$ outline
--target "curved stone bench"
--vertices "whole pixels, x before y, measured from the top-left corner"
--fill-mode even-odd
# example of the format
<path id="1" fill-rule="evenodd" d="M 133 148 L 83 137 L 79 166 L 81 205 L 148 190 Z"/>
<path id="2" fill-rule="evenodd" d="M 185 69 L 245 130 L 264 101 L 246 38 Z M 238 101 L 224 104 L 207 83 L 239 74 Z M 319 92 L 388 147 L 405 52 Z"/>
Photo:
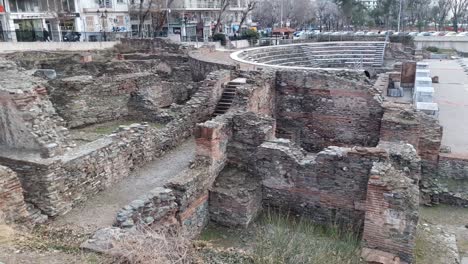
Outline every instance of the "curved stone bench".
<path id="1" fill-rule="evenodd" d="M 355 65 L 363 65 L 373 67 L 378 67 L 383 65 L 385 42 L 320 42 L 318 43 L 308 43 L 263 47 L 253 48 L 236 52 L 231 55 L 232 59 L 245 63 L 261 66 L 267 66 L 325 68 L 331 67 L 342 68 L 349 68 Z"/>

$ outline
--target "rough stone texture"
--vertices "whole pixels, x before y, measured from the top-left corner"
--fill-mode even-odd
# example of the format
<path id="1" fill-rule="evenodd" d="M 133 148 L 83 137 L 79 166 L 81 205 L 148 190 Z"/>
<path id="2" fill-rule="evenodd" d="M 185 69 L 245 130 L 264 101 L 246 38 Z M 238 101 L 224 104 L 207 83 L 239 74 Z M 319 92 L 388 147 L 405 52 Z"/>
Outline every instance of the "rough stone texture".
<path id="1" fill-rule="evenodd" d="M 210 219 L 216 223 L 228 226 L 241 226 L 245 227 L 253 221 L 260 211 L 262 207 L 262 189 L 261 180 L 256 176 L 232 166 L 228 166 L 219 175 L 210 193 Z"/>
<path id="2" fill-rule="evenodd" d="M 417 225 L 419 217 L 419 189 L 412 179 L 408 178 L 403 172 L 396 170 L 388 163 L 376 163 L 371 170 L 371 174 L 367 188 L 367 197 L 365 209 L 365 219 L 363 235 L 363 247 L 368 249 L 381 251 L 395 255 L 394 260 L 401 260 L 401 263 L 413 263 L 413 251 L 415 243 L 415 237 Z M 371 261 L 364 253 L 370 253 L 365 250 L 363 254 L 364 259 Z M 376 261 L 374 258 L 375 263 L 393 263 L 385 261 Z"/>
<path id="3" fill-rule="evenodd" d="M 145 124 L 136 124 L 126 127 L 121 127 L 119 131 L 109 136 L 76 148 L 63 155 L 48 159 L 42 159 L 33 153 L 16 152 L 6 153 L 1 153 L 0 164 L 5 164 L 17 172 L 25 191 L 26 200 L 34 204 L 46 214 L 52 216 L 68 212 L 73 205 L 106 188 L 112 184 L 129 175 L 130 171 L 162 154 L 167 150 L 172 148 L 191 135 L 196 124 L 206 120 L 214 111 L 216 104 L 221 96 L 223 84 L 230 78 L 229 72 L 219 72 L 209 75 L 207 79 L 201 86 L 200 90 L 181 108 L 177 117 L 162 129 L 153 128 Z"/>
<path id="4" fill-rule="evenodd" d="M 276 114 L 277 120 L 277 137 L 289 138 L 298 143 L 305 149 L 309 151 L 318 151 L 328 146 L 376 146 L 379 139 L 380 120 L 383 113 L 379 93 L 366 83 L 361 76 L 354 73 L 340 73 L 288 71 L 277 72 Z"/>
<path id="5" fill-rule="evenodd" d="M 208 74 L 214 71 L 221 70 L 235 70 L 236 67 L 233 65 L 228 65 L 220 63 L 206 61 L 197 59 L 196 56 L 193 56 L 193 52 L 200 52 L 198 51 L 193 51 L 189 54 L 190 58 L 189 60 L 189 64 L 192 70 L 191 73 L 192 79 L 195 81 L 200 81 L 205 79 L 207 75 Z"/>
<path id="6" fill-rule="evenodd" d="M 171 224 L 176 222 L 175 214 L 177 210 L 177 206 L 172 190 L 163 188 L 156 188 L 149 193 L 134 201 L 119 211 L 116 220 L 116 226 L 126 228 L 132 227 L 139 224 L 151 225 L 156 222 L 160 223 Z"/>
<path id="7" fill-rule="evenodd" d="M 388 103 L 384 104 L 385 112 L 382 119 L 382 123 L 380 131 L 380 140 L 389 142 L 408 143 L 415 147 L 422 160 L 422 172 L 425 177 L 431 177 L 437 170 L 438 155 L 441 147 L 442 129 L 437 120 L 423 113 L 418 113 L 412 109 L 409 109 L 403 105 Z"/>
<path id="8" fill-rule="evenodd" d="M 0 223 L 5 223 L 24 222 L 30 220 L 30 216 L 27 210 L 27 207 L 23 195 L 23 190 L 20 182 L 15 172 L 4 166 L 0 166 Z"/>
<path id="9" fill-rule="evenodd" d="M 80 64 L 73 66 L 74 73 L 70 73 L 71 69 L 64 69 L 67 77 L 49 81 L 48 88 L 51 95 L 51 99 L 60 115 L 65 119 L 70 127 L 76 127 L 113 120 L 120 118 L 131 116 L 135 118 L 146 119 L 150 118 L 157 114 L 160 109 L 168 107 L 173 103 L 184 104 L 198 87 L 190 78 L 190 68 L 187 62 L 187 57 L 178 54 L 154 56 L 137 54 L 125 55 L 126 61 L 112 61 L 94 62 L 93 67 L 85 68 Z M 80 76 L 76 73 L 85 73 Z"/>
<path id="10" fill-rule="evenodd" d="M 422 191 L 427 192 L 431 195 L 432 202 L 441 203 L 458 206 L 468 206 L 468 156 L 461 154 L 453 154 L 441 153 L 439 156 L 438 171 L 437 177 L 432 178 L 428 185 L 423 186 Z"/>
<path id="11" fill-rule="evenodd" d="M 276 107 L 275 103 L 276 85 L 275 80 L 276 80 L 274 72 L 260 72 L 257 71 L 253 72 L 235 72 L 239 78 L 245 78 L 248 84 L 240 86 L 237 90 L 237 96 L 233 104 L 233 107 L 258 114 L 273 117 L 275 116 L 275 111 Z"/>
<path id="12" fill-rule="evenodd" d="M 263 184 L 264 204 L 289 210 L 308 217 L 321 224 L 335 223 L 360 229 L 364 219 L 366 192 L 366 188 L 373 163 L 387 159 L 388 155 L 383 149 L 369 148 L 351 148 L 330 147 L 317 154 L 306 153 L 301 149 L 293 145 L 288 140 L 279 140 L 263 143 L 258 151 L 257 169 L 262 178 Z"/>
<path id="13" fill-rule="evenodd" d="M 43 81 L 29 74 L 29 72 L 20 72 L 16 66 L 4 61 L 0 60 L 0 146 L 5 149 L 25 149 L 39 152 L 44 157 L 51 157 L 63 153 L 66 149 L 75 146 L 69 137 L 69 133 L 67 129 L 63 127 L 63 119 L 58 117 L 48 97 Z M 19 78 L 23 81 L 18 82 Z"/>

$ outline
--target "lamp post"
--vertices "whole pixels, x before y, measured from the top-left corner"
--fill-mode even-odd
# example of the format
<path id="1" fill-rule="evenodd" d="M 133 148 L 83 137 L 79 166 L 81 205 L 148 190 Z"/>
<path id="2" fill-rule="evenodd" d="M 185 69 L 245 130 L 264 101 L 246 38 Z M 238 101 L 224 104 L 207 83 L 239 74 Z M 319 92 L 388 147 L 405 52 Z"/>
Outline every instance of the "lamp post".
<path id="1" fill-rule="evenodd" d="M 105 10 L 102 12 L 98 11 L 100 10 L 98 8 L 97 13 L 98 17 L 102 20 L 102 28 L 104 41 L 107 41 L 105 25 L 105 22 L 108 16 L 108 14 L 107 10 Z"/>

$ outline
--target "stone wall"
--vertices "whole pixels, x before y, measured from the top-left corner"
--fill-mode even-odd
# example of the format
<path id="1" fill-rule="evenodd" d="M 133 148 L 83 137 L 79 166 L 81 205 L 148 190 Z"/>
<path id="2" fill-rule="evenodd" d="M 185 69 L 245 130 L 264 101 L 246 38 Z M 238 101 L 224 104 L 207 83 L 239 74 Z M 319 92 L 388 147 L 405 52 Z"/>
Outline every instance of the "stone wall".
<path id="1" fill-rule="evenodd" d="M 15 172 L 8 168 L 0 165 L 0 224 L 9 223 L 21 222 L 25 222 L 30 220 L 30 216 L 27 210 L 23 195 L 23 190 L 20 182 Z"/>
<path id="2" fill-rule="evenodd" d="M 44 157 L 51 157 L 57 155 L 74 146 L 73 142 L 69 138 L 67 129 L 63 127 L 63 119 L 58 117 L 49 99 L 43 82 L 39 79 L 19 71 L 16 66 L 4 61 L 0 61 L 0 145 L 6 152 L 10 149 L 21 149 L 39 152 Z"/>
<path id="3" fill-rule="evenodd" d="M 25 191 L 25 197 L 27 201 L 32 203 L 49 216 L 67 213 L 73 205 L 102 190 L 129 175 L 130 171 L 161 155 L 167 150 L 176 146 L 183 140 L 192 135 L 195 125 L 208 119 L 212 114 L 223 90 L 223 84 L 230 80 L 230 72 L 217 72 L 208 76 L 198 92 L 184 106 L 174 120 L 161 129 L 153 128 L 146 124 L 136 124 L 126 127 L 121 127 L 119 131 L 109 136 L 79 147 L 60 156 L 48 159 L 42 159 L 36 155 L 20 153 L 1 153 L 0 164 L 8 165 L 17 172 Z"/>
<path id="4" fill-rule="evenodd" d="M 431 188 L 424 188 L 424 191 L 429 191 L 431 194 L 432 202 L 441 203 L 458 206 L 468 206 L 468 155 L 464 154 L 455 154 L 441 153 L 439 156 L 437 172 L 438 172 L 437 177 L 432 178 L 428 186 L 422 186 Z"/>
<path id="5" fill-rule="evenodd" d="M 263 183 L 264 203 L 269 206 L 278 207 L 286 210 L 290 210 L 297 214 L 304 215 L 318 223 L 325 224 L 335 223 L 360 230 L 364 218 L 367 183 L 373 163 L 384 160 L 389 156 L 385 150 L 373 148 L 351 148 L 330 147 L 316 154 L 308 153 L 287 141 L 282 139 L 262 144 L 257 153 L 258 157 L 257 163 L 258 171 L 262 178 Z"/>
<path id="6" fill-rule="evenodd" d="M 214 71 L 221 70 L 235 70 L 236 66 L 229 64 L 231 63 L 224 63 L 212 62 L 205 60 L 197 59 L 199 58 L 196 57 L 201 55 L 194 56 L 193 53 L 196 52 L 203 52 L 201 51 L 193 51 L 189 53 L 190 58 L 189 61 L 190 68 L 192 69 L 191 74 L 193 80 L 196 81 L 200 81 L 206 78 L 207 74 Z"/>
<path id="7" fill-rule="evenodd" d="M 365 221 L 363 235 L 363 258 L 370 263 L 413 263 L 413 251 L 415 244 L 416 229 L 419 217 L 419 189 L 416 183 L 402 172 L 394 169 L 390 163 L 376 163 L 371 170 L 371 174 L 367 189 L 367 197 L 365 209 Z"/>
<path id="8" fill-rule="evenodd" d="M 140 119 L 149 119 L 158 114 L 159 109 L 168 107 L 172 104 L 184 104 L 196 90 L 199 86 L 191 80 L 190 74 L 191 70 L 186 56 L 178 54 L 167 54 L 163 55 L 149 54 L 128 54 L 123 56 L 124 61 L 111 61 L 107 58 L 87 63 L 78 63 L 72 60 L 67 68 L 58 65 L 54 62 L 48 62 L 46 67 L 60 68 L 58 74 L 59 78 L 48 82 L 48 89 L 53 103 L 58 112 L 67 122 L 69 127 L 79 127 L 129 117 Z"/>
<path id="9" fill-rule="evenodd" d="M 309 151 L 319 151 L 325 147 L 333 145 L 338 146 L 376 146 L 379 140 L 380 121 L 383 114 L 379 93 L 371 87 L 362 76 L 351 72 L 325 72 L 277 71 L 276 113 L 278 137 L 289 138 L 298 143 L 305 149 Z"/>

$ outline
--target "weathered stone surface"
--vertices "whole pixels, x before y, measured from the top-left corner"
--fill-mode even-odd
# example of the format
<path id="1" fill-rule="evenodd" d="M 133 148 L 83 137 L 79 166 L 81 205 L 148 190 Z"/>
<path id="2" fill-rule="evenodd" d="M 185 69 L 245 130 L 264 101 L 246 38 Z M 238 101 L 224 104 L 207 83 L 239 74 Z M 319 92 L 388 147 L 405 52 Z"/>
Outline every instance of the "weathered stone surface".
<path id="1" fill-rule="evenodd" d="M 90 250 L 96 252 L 103 253 L 111 255 L 113 254 L 113 249 L 115 249 L 115 244 L 118 239 L 123 239 L 125 235 L 128 231 L 121 229 L 117 227 L 111 227 L 107 228 L 104 228 L 97 231 L 95 233 L 92 237 L 81 244 L 80 247 L 84 249 Z"/>
<path id="2" fill-rule="evenodd" d="M 419 218 L 419 189 L 412 179 L 408 178 L 401 172 L 394 169 L 390 163 L 378 162 L 372 167 L 371 174 L 367 188 L 367 198 L 365 208 L 365 219 L 363 235 L 363 247 L 373 250 L 377 250 L 392 254 L 404 263 L 413 263 L 413 251 L 415 244 L 415 238 L 417 225 Z M 392 263 L 386 261 L 376 263 Z M 366 261 L 373 261 L 371 258 Z"/>
<path id="3" fill-rule="evenodd" d="M 200 90 L 180 109 L 176 118 L 161 129 L 152 128 L 146 124 L 138 124 L 122 127 L 112 135 L 78 147 L 62 155 L 47 159 L 42 159 L 33 153 L 0 153 L 0 164 L 7 164 L 17 172 L 25 191 L 26 200 L 32 202 L 47 215 L 52 216 L 68 212 L 73 205 L 106 188 L 129 175 L 131 170 L 161 155 L 166 151 L 176 146 L 192 134 L 197 123 L 204 121 L 211 116 L 222 93 L 222 86 L 229 77 L 229 72 L 220 72 L 211 74 L 206 81 L 202 83 Z"/>
<path id="4" fill-rule="evenodd" d="M 253 221 L 260 211 L 262 207 L 262 190 L 261 179 L 257 176 L 248 173 L 231 166 L 227 166 L 220 174 L 210 192 L 210 220 L 222 225 L 229 226 L 241 226 L 245 227 Z"/>
<path id="5" fill-rule="evenodd" d="M 305 149 L 309 151 L 319 151 L 328 146 L 376 146 L 379 139 L 380 122 L 383 112 L 378 92 L 374 90 L 360 77 L 351 73 L 339 75 L 335 73 L 319 72 L 283 71 L 277 73 L 276 100 L 277 135 L 283 138 L 289 138 L 298 143 Z"/>
<path id="6" fill-rule="evenodd" d="M 0 109 L 0 145 L 5 149 L 5 153 L 9 149 L 23 149 L 40 152 L 42 156 L 46 158 L 61 154 L 68 148 L 74 147 L 74 143 L 70 140 L 68 130 L 63 127 L 64 123 L 62 118 L 58 117 L 52 104 L 49 100 L 48 94 L 44 86 L 44 81 L 12 67 L 9 71 L 0 71 L 0 103 L 2 107 Z"/>
<path id="7" fill-rule="evenodd" d="M 0 165 L 0 223 L 27 222 L 31 220 L 23 195 L 23 190 L 15 172 L 8 168 Z"/>
<path id="8" fill-rule="evenodd" d="M 132 202 L 118 212 L 115 225 L 124 228 L 131 228 L 138 224 L 151 226 L 149 225 L 157 224 L 161 226 L 165 225 L 168 226 L 172 225 L 176 222 L 175 215 L 177 211 L 177 205 L 175 202 L 175 197 L 172 190 L 164 188 L 156 188 L 149 193 Z"/>

